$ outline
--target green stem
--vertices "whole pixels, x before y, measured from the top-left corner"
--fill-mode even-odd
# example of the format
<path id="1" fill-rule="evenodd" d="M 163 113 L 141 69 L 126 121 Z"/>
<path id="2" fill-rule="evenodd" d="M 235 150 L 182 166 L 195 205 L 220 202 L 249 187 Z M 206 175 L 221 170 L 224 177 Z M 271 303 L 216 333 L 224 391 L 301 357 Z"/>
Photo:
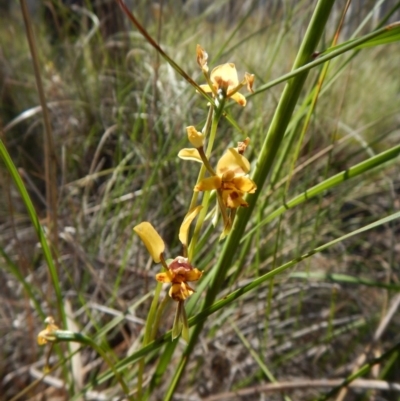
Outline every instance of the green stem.
<path id="1" fill-rule="evenodd" d="M 155 291 L 154 297 L 152 301 L 150 309 L 147 317 L 145 331 L 142 344 L 144 348 L 152 339 L 152 335 L 154 326 L 157 321 L 157 309 L 159 298 L 162 288 L 162 283 L 158 282 Z M 137 393 L 138 399 L 141 399 L 143 386 L 143 377 L 145 365 L 145 356 L 139 361 L 138 374 Z"/>
<path id="2" fill-rule="evenodd" d="M 55 343 L 56 342 L 77 342 L 89 346 L 95 350 L 102 358 L 107 364 L 120 384 L 122 388 L 128 399 L 132 401 L 133 397 L 129 394 L 130 392 L 128 387 L 118 370 L 116 368 L 116 364 L 110 359 L 105 351 L 99 346 L 89 337 L 80 333 L 76 333 L 64 330 L 58 330 L 51 333 L 56 339 Z"/>
<path id="3" fill-rule="evenodd" d="M 204 193 L 202 204 L 203 208 L 197 220 L 193 235 L 191 239 L 188 251 L 189 259 L 191 262 L 194 256 L 194 252 L 199 235 L 204 222 L 205 217 L 207 213 L 210 194 L 210 192 L 208 191 Z M 210 133 L 205 154 L 206 159 L 209 160 L 213 147 L 215 139 L 219 121 L 222 114 L 221 107 L 223 108 L 225 102 L 222 102 L 217 110 L 213 113 L 212 122 Z M 207 168 L 206 168 L 205 164 L 202 164 L 197 182 L 198 183 L 202 179 L 203 179 Z M 190 207 L 192 209 L 195 205 L 194 199 L 197 201 L 198 192 L 194 192 L 194 193 Z"/>

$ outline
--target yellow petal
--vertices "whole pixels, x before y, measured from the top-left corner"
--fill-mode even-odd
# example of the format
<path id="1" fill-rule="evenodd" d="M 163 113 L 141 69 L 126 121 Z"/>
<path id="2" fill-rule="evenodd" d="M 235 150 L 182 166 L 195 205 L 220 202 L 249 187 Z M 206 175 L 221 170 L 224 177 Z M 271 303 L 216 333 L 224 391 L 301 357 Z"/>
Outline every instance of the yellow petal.
<path id="1" fill-rule="evenodd" d="M 187 244 L 188 233 L 190 225 L 202 208 L 202 206 L 201 205 L 191 209 L 186 215 L 181 225 L 179 233 L 179 238 L 180 242 L 184 245 L 188 245 Z"/>
<path id="2" fill-rule="evenodd" d="M 161 255 L 165 249 L 165 245 L 162 239 L 152 225 L 148 222 L 143 222 L 138 225 L 133 228 L 133 229 L 140 238 L 146 247 L 149 253 L 153 259 L 155 263 L 159 263 L 161 260 Z"/>
<path id="3" fill-rule="evenodd" d="M 234 63 L 225 63 L 227 64 L 220 65 L 214 68 L 211 73 L 210 77 L 212 82 L 217 85 L 218 88 L 222 88 L 228 93 L 230 89 L 237 87 L 239 83 L 238 76 Z"/>
<path id="4" fill-rule="evenodd" d="M 172 272 L 168 271 L 169 272 L 165 272 L 156 274 L 156 280 L 163 283 L 171 283 L 173 280 L 175 275 Z"/>
<path id="5" fill-rule="evenodd" d="M 211 176 L 213 177 L 209 177 L 202 180 L 195 186 L 194 190 L 195 192 L 202 191 L 207 191 L 211 190 L 218 189 L 221 187 L 221 182 L 222 184 L 221 178 L 217 176 Z"/>
<path id="6" fill-rule="evenodd" d="M 234 100 L 240 105 L 244 107 L 245 106 L 246 106 L 247 101 L 245 97 L 245 96 L 238 92 L 233 93 L 235 94 L 229 95 L 228 93 L 228 97 L 229 97 Z"/>
<path id="7" fill-rule="evenodd" d="M 241 191 L 248 193 L 253 193 L 256 191 L 257 187 L 255 183 L 250 178 L 241 176 L 242 177 L 235 177 L 233 180 L 235 187 Z"/>
<path id="8" fill-rule="evenodd" d="M 203 272 L 197 269 L 198 268 L 193 268 L 193 269 L 185 273 L 186 282 L 187 281 L 196 281 L 200 279 L 203 273 Z"/>
<path id="9" fill-rule="evenodd" d="M 186 128 L 187 132 L 188 138 L 191 143 L 195 148 L 199 148 L 203 146 L 204 142 L 204 135 L 200 132 L 198 132 L 194 126 L 189 126 Z"/>
<path id="10" fill-rule="evenodd" d="M 227 207 L 232 209 L 240 207 L 248 207 L 248 203 L 243 199 L 243 195 L 244 194 L 239 191 L 223 191 L 222 197 L 223 201 L 226 206 Z"/>
<path id="11" fill-rule="evenodd" d="M 248 160 L 244 156 L 239 154 L 235 148 L 229 148 L 227 152 L 222 156 L 218 162 L 217 167 L 217 175 L 221 175 L 228 170 L 232 170 L 235 174 L 234 173 L 235 177 L 247 174 L 250 170 L 250 164 Z"/>
<path id="12" fill-rule="evenodd" d="M 59 328 L 55 323 L 54 319 L 52 316 L 48 316 L 45 320 L 46 326 L 45 330 L 40 331 L 37 337 L 37 341 L 38 345 L 42 345 L 46 344 L 50 341 L 55 341 L 55 337 L 51 335 L 53 334 L 52 333 L 58 330 L 59 330 Z"/>
<path id="13" fill-rule="evenodd" d="M 169 294 L 172 299 L 176 301 L 183 301 L 188 298 L 188 297 L 194 293 L 194 291 L 187 283 L 183 282 L 179 284 L 173 284 L 170 289 Z"/>
<path id="14" fill-rule="evenodd" d="M 207 93 L 210 92 L 212 92 L 212 90 L 210 86 L 206 84 L 202 85 L 199 85 L 201 89 Z"/>
<path id="15" fill-rule="evenodd" d="M 188 160 L 199 162 L 202 163 L 202 160 L 197 149 L 191 148 L 185 148 L 181 150 L 180 150 L 178 154 L 179 159 Z"/>
<path id="16" fill-rule="evenodd" d="M 47 335 L 49 334 L 47 329 L 40 332 L 39 333 L 37 337 L 37 341 L 38 345 L 43 345 L 47 344 L 48 340 L 46 338 Z"/>

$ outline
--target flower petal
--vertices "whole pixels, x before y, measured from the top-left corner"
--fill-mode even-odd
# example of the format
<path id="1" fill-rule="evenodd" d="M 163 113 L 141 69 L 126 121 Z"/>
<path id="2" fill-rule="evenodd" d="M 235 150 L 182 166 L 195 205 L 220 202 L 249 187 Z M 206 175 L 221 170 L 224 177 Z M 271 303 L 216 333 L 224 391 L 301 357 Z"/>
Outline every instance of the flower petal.
<path id="1" fill-rule="evenodd" d="M 181 159 L 185 160 L 189 160 L 198 162 L 202 163 L 202 160 L 197 149 L 191 148 L 184 148 L 179 151 L 178 156 Z"/>
<path id="2" fill-rule="evenodd" d="M 46 326 L 45 330 L 40 331 L 37 337 L 37 341 L 38 345 L 44 345 L 48 343 L 50 341 L 55 341 L 56 338 L 52 335 L 55 331 L 59 330 L 59 328 L 55 323 L 54 319 L 52 316 L 48 316 L 45 320 Z"/>
<path id="3" fill-rule="evenodd" d="M 199 148 L 203 146 L 204 142 L 204 135 L 200 132 L 198 132 L 194 126 L 187 126 L 186 129 L 189 141 L 195 148 Z"/>
<path id="4" fill-rule="evenodd" d="M 235 174 L 235 177 L 247 174 L 250 170 L 250 164 L 248 160 L 243 156 L 239 154 L 235 148 L 229 148 L 227 152 L 222 156 L 218 162 L 217 167 L 217 175 L 221 175 L 228 170 L 232 170 Z"/>
<path id="5" fill-rule="evenodd" d="M 229 97 L 234 100 L 240 105 L 244 107 L 245 106 L 246 106 L 247 101 L 245 97 L 245 96 L 238 92 L 233 93 L 235 94 L 229 95 L 228 93 L 228 97 Z"/>
<path id="6" fill-rule="evenodd" d="M 209 85 L 205 84 L 203 85 L 199 85 L 202 90 L 203 88 L 203 91 L 207 92 L 205 93 L 213 92 L 211 87 Z"/>
<path id="7" fill-rule="evenodd" d="M 188 272 L 185 273 L 186 281 L 196 281 L 200 279 L 203 273 L 203 272 L 197 269 L 198 268 L 194 268 Z"/>
<path id="8" fill-rule="evenodd" d="M 238 86 L 239 84 L 238 76 L 237 71 L 233 63 L 228 63 L 217 66 L 213 69 L 210 76 L 211 81 L 216 84 L 218 88 L 223 88 L 228 94 L 228 91 Z"/>
<path id="9" fill-rule="evenodd" d="M 250 138 L 248 137 L 243 141 L 238 142 L 238 147 L 235 149 L 237 150 L 239 154 L 243 155 L 247 148 L 250 142 Z"/>
<path id="10" fill-rule="evenodd" d="M 222 184 L 221 178 L 217 176 L 212 176 L 202 180 L 195 186 L 194 190 L 195 192 L 202 191 L 207 191 L 211 190 L 218 189 L 221 187 L 221 182 Z"/>
<path id="11" fill-rule="evenodd" d="M 207 61 L 208 59 L 208 55 L 206 51 L 198 44 L 197 43 L 196 52 L 197 58 L 197 62 L 200 67 L 204 71 L 208 71 Z"/>
<path id="12" fill-rule="evenodd" d="M 175 275 L 173 272 L 169 271 L 165 272 L 156 274 L 156 280 L 163 283 L 172 283 Z"/>
<path id="13" fill-rule="evenodd" d="M 170 289 L 169 294 L 172 299 L 176 301 L 183 301 L 186 299 L 195 292 L 187 283 L 183 282 L 179 284 L 173 284 Z"/>
<path id="14" fill-rule="evenodd" d="M 254 74 L 250 74 L 246 72 L 245 73 L 245 80 L 247 87 L 247 88 L 249 92 L 254 93 L 253 87 L 254 79 Z"/>
<path id="15" fill-rule="evenodd" d="M 155 263 L 159 263 L 161 260 L 161 255 L 165 249 L 165 245 L 162 239 L 152 225 L 148 222 L 143 222 L 138 225 L 133 228 L 133 229 L 140 238 L 146 247 L 149 253 L 153 259 Z"/>
<path id="16" fill-rule="evenodd" d="M 232 180 L 236 188 L 243 192 L 249 193 L 253 193 L 256 191 L 257 187 L 253 180 L 247 177 L 241 176 L 240 177 L 236 177 Z"/>
<path id="17" fill-rule="evenodd" d="M 227 207 L 232 209 L 240 207 L 248 207 L 248 203 L 243 199 L 243 194 L 242 192 L 233 190 L 234 191 L 229 190 L 231 191 L 223 191 L 222 195 L 223 201 L 226 206 Z"/>
<path id="18" fill-rule="evenodd" d="M 190 227 L 190 225 L 192 222 L 196 217 L 202 208 L 201 204 L 199 206 L 192 208 L 186 215 L 181 225 L 179 233 L 179 239 L 180 241 L 184 246 L 187 245 L 188 232 Z"/>

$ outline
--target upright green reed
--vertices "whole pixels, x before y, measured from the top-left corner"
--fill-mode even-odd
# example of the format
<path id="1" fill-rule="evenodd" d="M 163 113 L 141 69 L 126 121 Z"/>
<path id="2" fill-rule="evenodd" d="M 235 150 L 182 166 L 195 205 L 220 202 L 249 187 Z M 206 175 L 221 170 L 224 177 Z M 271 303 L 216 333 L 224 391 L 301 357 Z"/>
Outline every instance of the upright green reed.
<path id="1" fill-rule="evenodd" d="M 54 344 L 76 342 L 93 349 L 108 368 L 79 390 L 71 389 L 70 399 L 77 400 L 98 385 L 116 380 L 125 397 L 131 400 L 149 400 L 164 381 L 181 338 L 185 347 L 164 390 L 163 400 L 172 400 L 182 379 L 210 316 L 221 310 L 233 307 L 250 292 L 261 289 L 266 282 L 270 283 L 267 313 L 271 311 L 271 300 L 275 277 L 305 260 L 355 236 L 391 223 L 400 217 L 400 212 L 392 210 L 388 215 L 317 245 L 284 262 L 274 259 L 274 266 L 268 271 L 255 269 L 246 284 L 238 284 L 242 266 L 247 257 L 262 241 L 262 228 L 296 207 L 374 169 L 381 171 L 395 164 L 400 153 L 400 145 L 394 145 L 322 180 L 294 196 L 287 198 L 288 184 L 281 200 L 271 198 L 279 177 L 288 164 L 286 182 L 290 184 L 302 143 L 321 94 L 328 70 L 328 62 L 347 52 L 354 55 L 364 48 L 400 41 L 400 24 L 394 23 L 337 45 L 341 23 L 330 48 L 321 50 L 321 39 L 325 33 L 335 0 L 319 0 L 314 9 L 290 72 L 257 87 L 256 71 L 247 72 L 239 79 L 233 59 L 224 64 L 209 66 L 208 52 L 199 43 L 193 53 L 201 79 L 193 80 L 185 65 L 181 66 L 154 39 L 122 0 L 117 0 L 122 10 L 144 38 L 190 87 L 198 96 L 198 102 L 203 102 L 205 121 L 186 121 L 186 144 L 177 154 L 182 171 L 190 164 L 198 166 L 196 181 L 180 185 L 191 190 L 185 209 L 180 211 L 181 223 L 174 243 L 166 243 L 150 221 L 135 221 L 134 231 L 148 251 L 152 263 L 161 265 L 161 269 L 150 282 L 150 292 L 135 303 L 135 308 L 152 298 L 139 338 L 140 344 L 127 356 L 118 358 L 103 339 L 123 322 L 123 315 L 113 319 L 93 336 L 60 328 L 51 316 L 46 317 L 44 329 L 37 336 L 38 344 L 49 346 L 44 377 L 54 371 L 49 366 L 49 356 Z M 229 124 L 229 129 L 244 132 L 235 117 L 238 110 L 255 100 L 257 96 L 280 83 L 285 83 L 267 130 L 261 137 L 261 148 L 252 148 L 253 138 L 245 136 L 235 146 L 222 135 L 224 124 Z M 63 292 L 54 260 L 57 255 L 56 244 L 53 253 L 23 181 L 4 144 L 0 139 L 0 155 L 24 203 L 42 248 L 49 272 L 62 327 L 67 324 Z M 389 372 L 400 347 L 396 344 L 382 355 L 360 366 L 340 384 L 319 399 L 327 399 L 351 382 L 365 374 L 377 363 L 387 362 Z M 133 151 L 121 159 L 105 189 L 98 216 L 101 221 L 117 210 L 110 193 L 118 177 L 126 170 L 135 153 Z M 49 170 L 54 152 L 51 132 L 46 133 L 46 181 L 48 192 L 48 204 L 57 217 L 55 178 Z M 264 361 L 232 320 L 234 331 L 265 377 L 272 382 L 278 381 L 273 369 Z M 37 294 L 31 290 L 7 253 L 0 247 L 0 253 L 16 278 L 22 283 L 42 320 L 45 316 Z M 344 275 L 330 275 L 330 280 L 398 291 L 397 285 L 364 280 Z M 146 199 L 150 199 L 150 187 L 157 184 L 158 173 L 162 168 L 163 160 L 151 152 L 155 159 L 147 161 L 152 169 L 147 183 L 143 184 Z M 51 131 L 39 70 L 39 57 L 33 56 L 46 129 Z M 127 262 L 125 255 L 112 292 L 112 304 L 118 300 L 118 291 Z M 312 90 L 307 93 L 307 76 L 319 65 L 322 69 Z M 170 331 L 162 332 L 170 304 L 175 304 L 175 316 Z M 328 279 L 324 274 L 293 272 L 291 278 Z M 328 332 L 329 341 L 336 333 L 332 325 L 337 298 L 331 304 Z M 240 25 L 215 54 L 221 55 Z M 132 137 L 140 136 L 140 122 L 133 129 Z M 209 246 L 212 253 L 210 260 L 214 262 L 205 269 Z M 104 134 L 104 141 L 118 128 L 114 126 Z M 292 128 L 304 119 L 303 130 Z M 74 356 L 70 351 L 65 357 L 64 365 Z M 90 223 L 92 228 L 103 223 L 94 219 Z M 163 295 L 163 284 L 168 283 L 168 295 Z M 240 92 L 245 86 L 251 94 L 246 96 Z M 150 374 L 147 368 L 150 361 L 155 370 Z M 86 188 L 84 198 L 85 207 L 90 187 Z M 210 238 L 218 239 L 218 243 L 210 244 Z M 94 162 L 90 168 L 90 177 L 94 172 Z M 274 257 L 279 248 L 277 237 Z M 266 113 L 254 118 L 266 119 Z M 172 248 L 179 241 L 179 251 Z M 101 140 L 95 159 L 103 145 Z M 147 216 L 145 209 L 137 215 Z M 228 292 L 223 287 L 230 283 Z M 251 15 L 250 10 L 242 22 Z M 34 38 L 31 31 L 27 38 Z M 173 216 L 165 216 L 166 222 Z M 232 274 L 232 266 L 238 267 Z M 251 154 L 255 162 L 249 161 Z M 57 230 L 57 223 L 51 229 Z"/>

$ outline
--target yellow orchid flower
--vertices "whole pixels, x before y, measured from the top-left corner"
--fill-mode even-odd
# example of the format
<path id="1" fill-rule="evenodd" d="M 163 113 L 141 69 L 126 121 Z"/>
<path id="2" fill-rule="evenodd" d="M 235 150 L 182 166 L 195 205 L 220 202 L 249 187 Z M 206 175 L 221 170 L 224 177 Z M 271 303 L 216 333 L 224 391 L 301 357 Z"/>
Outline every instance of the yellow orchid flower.
<path id="1" fill-rule="evenodd" d="M 148 251 L 155 263 L 162 263 L 167 271 L 156 275 L 157 281 L 172 284 L 169 294 L 174 301 L 183 301 L 191 295 L 194 291 L 186 282 L 196 281 L 202 276 L 202 272 L 192 266 L 186 257 L 182 256 L 178 256 L 169 263 L 166 262 L 163 255 L 165 248 L 164 242 L 152 225 L 148 222 L 143 222 L 133 228 L 145 245 Z M 188 234 L 190 225 L 203 206 L 197 206 L 188 212 L 181 225 L 179 233 L 179 239 L 183 246 L 185 256 L 187 251 Z"/>
<path id="2" fill-rule="evenodd" d="M 56 339 L 52 332 L 59 330 L 59 327 L 56 325 L 53 317 L 50 316 L 45 319 L 44 323 L 46 324 L 46 328 L 44 330 L 40 331 L 37 337 L 37 341 L 38 345 L 44 345 L 48 343 L 48 342 L 52 342 Z"/>
<path id="3" fill-rule="evenodd" d="M 242 197 L 247 193 L 254 193 L 257 188 L 256 183 L 246 176 L 250 170 L 250 162 L 234 148 L 229 148 L 227 152 L 221 157 L 217 164 L 216 175 L 203 179 L 195 186 L 194 191 L 201 191 L 218 190 L 221 195 L 223 203 L 226 208 L 234 209 L 240 207 L 247 207 L 248 203 Z"/>
<path id="4" fill-rule="evenodd" d="M 184 301 L 196 291 L 186 283 L 199 280 L 202 275 L 201 271 L 193 267 L 187 257 L 188 234 L 190 225 L 203 206 L 197 206 L 189 211 L 182 222 L 179 233 L 179 239 L 183 246 L 183 252 L 185 256 L 179 256 L 171 261 L 165 261 L 164 256 L 165 245 L 163 240 L 151 224 L 147 222 L 143 222 L 133 228 L 143 242 L 155 263 L 161 263 L 167 271 L 156 275 L 156 280 L 162 283 L 171 283 L 171 287 L 169 291 L 169 295 L 173 300 L 177 302 L 177 307 L 172 332 L 172 339 L 177 338 L 181 333 L 184 340 L 189 341 L 189 329 L 188 322 L 184 306 Z"/>
<path id="5" fill-rule="evenodd" d="M 231 98 L 244 107 L 246 104 L 246 98 L 238 92 L 245 84 L 249 91 L 253 92 L 252 88 L 254 80 L 254 75 L 246 73 L 244 79 L 239 82 L 238 76 L 235 64 L 231 63 L 227 63 L 215 67 L 211 72 L 209 81 L 211 85 L 199 85 L 206 92 L 212 92 L 216 96 L 220 90 L 227 98 Z"/>
<path id="6" fill-rule="evenodd" d="M 178 256 L 168 265 L 168 271 L 163 273 L 156 274 L 156 280 L 163 283 L 172 283 L 171 287 L 169 291 L 169 296 L 174 300 L 178 302 L 183 301 L 193 294 L 194 290 L 186 282 L 196 281 L 200 279 L 203 273 L 195 267 L 194 269 L 186 257 Z"/>

